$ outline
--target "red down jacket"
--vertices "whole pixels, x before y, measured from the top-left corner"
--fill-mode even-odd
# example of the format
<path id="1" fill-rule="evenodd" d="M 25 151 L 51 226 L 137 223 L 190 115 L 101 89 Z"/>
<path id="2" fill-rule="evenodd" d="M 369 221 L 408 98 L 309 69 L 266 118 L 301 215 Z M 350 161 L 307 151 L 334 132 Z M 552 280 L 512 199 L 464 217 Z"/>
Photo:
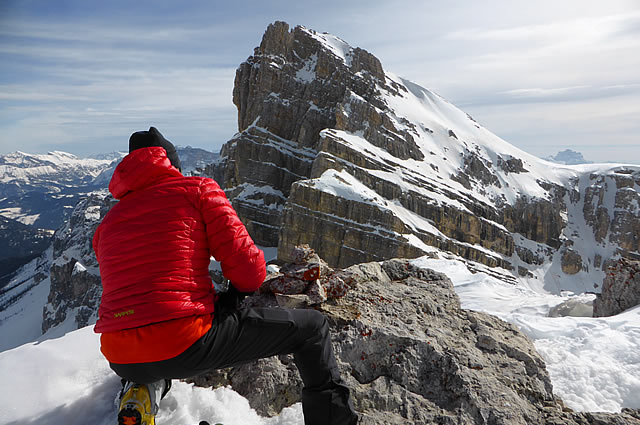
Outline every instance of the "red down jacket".
<path id="1" fill-rule="evenodd" d="M 161 146 L 134 150 L 117 166 L 108 189 L 119 202 L 109 211 L 98 228 L 93 239 L 93 247 L 99 262 L 103 291 L 95 332 L 101 333 L 133 328 L 177 318 L 212 313 L 214 308 L 214 291 L 208 268 L 211 255 L 220 261 L 223 273 L 239 291 L 253 292 L 261 285 L 266 273 L 263 253 L 255 245 L 223 192 L 214 180 L 200 177 L 185 177 L 172 165 Z"/>

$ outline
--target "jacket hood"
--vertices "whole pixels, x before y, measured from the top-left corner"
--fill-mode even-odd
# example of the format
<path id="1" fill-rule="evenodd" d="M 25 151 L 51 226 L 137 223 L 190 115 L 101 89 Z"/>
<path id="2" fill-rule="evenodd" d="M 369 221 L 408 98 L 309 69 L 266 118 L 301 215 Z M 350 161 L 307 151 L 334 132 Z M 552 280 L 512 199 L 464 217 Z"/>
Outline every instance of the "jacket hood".
<path id="1" fill-rule="evenodd" d="M 172 177 L 181 177 L 182 175 L 179 170 L 172 165 L 168 157 L 165 149 L 161 147 L 149 147 L 145 148 L 137 149 L 126 156 L 116 168 L 109 185 L 109 190 L 116 199 L 120 199 L 125 196 L 129 192 L 142 189 L 153 184 L 162 179 Z"/>

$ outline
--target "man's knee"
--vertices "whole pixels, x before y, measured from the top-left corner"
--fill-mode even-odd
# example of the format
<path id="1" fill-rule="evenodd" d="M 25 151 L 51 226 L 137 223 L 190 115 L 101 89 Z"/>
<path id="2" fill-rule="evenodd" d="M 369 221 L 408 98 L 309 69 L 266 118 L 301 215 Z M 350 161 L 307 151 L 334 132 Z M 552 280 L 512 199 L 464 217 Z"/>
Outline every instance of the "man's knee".
<path id="1" fill-rule="evenodd" d="M 326 317 L 321 313 L 315 310 L 309 310 L 294 310 L 300 318 L 297 321 L 300 328 L 307 330 L 310 334 L 315 335 L 327 335 L 329 332 L 329 323 Z"/>

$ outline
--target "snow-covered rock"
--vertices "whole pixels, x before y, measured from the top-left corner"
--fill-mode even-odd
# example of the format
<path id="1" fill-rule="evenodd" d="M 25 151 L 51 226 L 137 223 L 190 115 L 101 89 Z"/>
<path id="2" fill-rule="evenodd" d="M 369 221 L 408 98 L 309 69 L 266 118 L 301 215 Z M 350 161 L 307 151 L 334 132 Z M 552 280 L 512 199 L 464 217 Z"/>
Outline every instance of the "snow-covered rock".
<path id="1" fill-rule="evenodd" d="M 343 267 L 359 262 L 400 257 L 418 257 L 436 249 L 449 252 L 483 264 L 512 270 L 514 275 L 540 278 L 548 290 L 559 293 L 563 290 L 599 292 L 609 261 L 640 252 L 639 228 L 640 224 L 640 166 L 607 164 L 561 165 L 541 160 L 503 141 L 436 93 L 386 71 L 375 56 L 332 35 L 299 26 L 290 30 L 288 24 L 278 21 L 268 27 L 258 48 L 236 71 L 234 102 L 238 109 L 240 132 L 222 147 L 220 163 L 207 169 L 223 186 L 255 240 L 266 246 L 277 246 L 281 261 L 290 261 L 286 256 L 294 246 L 306 243 L 312 246 L 330 265 Z"/>
<path id="2" fill-rule="evenodd" d="M 640 423 L 640 411 L 627 410 L 620 414 L 571 412 L 553 393 L 552 384 L 543 359 L 536 350 L 532 341 L 514 326 L 491 315 L 462 308 L 451 281 L 446 275 L 416 265 L 407 260 L 389 260 L 381 263 L 360 264 L 337 272 L 350 275 L 353 283 L 343 297 L 314 306 L 328 317 L 331 324 L 334 347 L 342 373 L 352 391 L 355 407 L 362 415 L 361 424 L 401 424 L 410 423 L 522 425 L 539 424 L 577 425 L 585 423 L 628 424 Z M 262 414 L 277 414 L 285 407 L 299 401 L 302 383 L 290 356 L 280 356 L 198 377 L 192 380 L 202 386 L 230 386 L 248 399 L 252 407 Z M 246 299 L 245 304 L 255 306 L 274 306 L 278 296 L 263 294 Z"/>
<path id="3" fill-rule="evenodd" d="M 95 323 L 102 290 L 98 264 L 92 245 L 92 239 L 98 225 L 111 206 L 116 202 L 105 189 L 91 194 L 77 205 L 66 225 L 57 230 L 53 239 L 53 258 L 49 272 L 51 288 L 48 298 L 48 303 L 44 306 L 42 328 L 43 333 L 66 322 L 71 322 L 73 329 L 77 329 Z"/>

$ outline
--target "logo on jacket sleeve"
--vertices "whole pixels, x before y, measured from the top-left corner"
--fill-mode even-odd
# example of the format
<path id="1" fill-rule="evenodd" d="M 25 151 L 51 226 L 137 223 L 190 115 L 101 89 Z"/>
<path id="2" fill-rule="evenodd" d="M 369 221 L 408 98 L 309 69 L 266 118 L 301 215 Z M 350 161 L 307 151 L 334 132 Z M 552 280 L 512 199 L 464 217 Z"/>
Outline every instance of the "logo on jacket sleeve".
<path id="1" fill-rule="evenodd" d="M 134 313 L 134 309 L 129 309 L 131 310 L 121 311 L 123 312 L 114 313 L 114 318 L 121 318 L 127 316 L 133 315 Z"/>

